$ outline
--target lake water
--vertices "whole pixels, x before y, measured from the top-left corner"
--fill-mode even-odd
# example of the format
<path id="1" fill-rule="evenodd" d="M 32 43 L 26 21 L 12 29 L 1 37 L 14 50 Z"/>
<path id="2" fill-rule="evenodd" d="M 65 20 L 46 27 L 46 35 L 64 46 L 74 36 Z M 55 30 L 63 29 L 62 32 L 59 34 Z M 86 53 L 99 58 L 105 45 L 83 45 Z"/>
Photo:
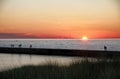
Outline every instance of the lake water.
<path id="1" fill-rule="evenodd" d="M 75 49 L 90 50 L 104 50 L 104 45 L 107 46 L 108 50 L 113 51 L 120 51 L 120 39 L 92 39 L 88 40 L 84 41 L 86 40 L 74 39 L 1 39 L 0 42 L 0 47 L 11 47 L 11 44 L 14 44 L 16 48 L 17 46 L 18 48 L 19 44 L 22 44 L 23 49 L 24 48 L 28 48 L 30 47 L 30 43 L 31 44 L 33 48 L 44 48 L 59 49 Z"/>
<path id="2" fill-rule="evenodd" d="M 59 49 L 73 49 L 90 50 L 104 50 L 104 45 L 106 45 L 108 49 L 108 50 L 113 51 L 120 51 L 120 39 L 93 39 L 84 41 L 79 39 L 0 39 L 0 47 L 11 47 L 11 44 L 15 44 L 14 45 L 17 49 L 19 46 L 19 44 L 22 44 L 22 47 L 25 48 L 29 48 L 31 43 L 33 48 L 42 48 Z M 31 55 L 33 56 L 27 55 L 21 55 L 13 54 L 15 55 L 9 54 L 3 54 L 1 51 L 0 54 L 1 52 L 0 57 L 0 70 L 4 70 L 13 68 L 18 67 L 20 67 L 26 65 L 41 65 L 49 63 L 58 63 L 60 65 L 68 65 L 74 61 L 78 60 L 82 60 L 85 58 L 74 57 L 70 57 L 54 56 L 43 56 Z"/>
<path id="3" fill-rule="evenodd" d="M 67 66 L 74 61 L 79 60 L 83 60 L 83 58 L 75 57 L 69 57 L 55 56 L 45 56 L 39 55 L 41 56 L 33 55 L 29 56 L 31 55 L 25 55 L 11 54 L 0 54 L 0 71 L 3 70 L 12 69 L 10 68 L 20 67 L 26 65 L 42 65 L 50 63 L 51 64 L 58 64 L 60 66 L 66 65 Z"/>

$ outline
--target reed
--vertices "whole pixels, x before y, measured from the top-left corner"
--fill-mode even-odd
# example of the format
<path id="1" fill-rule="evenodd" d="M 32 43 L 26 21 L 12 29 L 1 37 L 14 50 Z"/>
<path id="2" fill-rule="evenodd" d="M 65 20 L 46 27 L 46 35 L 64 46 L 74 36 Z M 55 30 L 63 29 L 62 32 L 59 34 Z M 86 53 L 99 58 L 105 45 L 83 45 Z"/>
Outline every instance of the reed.
<path id="1" fill-rule="evenodd" d="M 81 62 L 77 61 L 72 63 L 71 65 L 67 66 L 59 66 L 56 64 L 50 64 L 50 63 L 46 65 L 33 66 L 33 65 L 28 66 L 24 66 L 20 68 L 16 68 L 11 70 L 0 72 L 0 79 L 120 79 L 120 61 L 117 59 L 110 59 L 109 61 L 105 59 L 103 60 L 99 60 L 95 62 L 91 62 L 87 60 L 85 60 Z"/>

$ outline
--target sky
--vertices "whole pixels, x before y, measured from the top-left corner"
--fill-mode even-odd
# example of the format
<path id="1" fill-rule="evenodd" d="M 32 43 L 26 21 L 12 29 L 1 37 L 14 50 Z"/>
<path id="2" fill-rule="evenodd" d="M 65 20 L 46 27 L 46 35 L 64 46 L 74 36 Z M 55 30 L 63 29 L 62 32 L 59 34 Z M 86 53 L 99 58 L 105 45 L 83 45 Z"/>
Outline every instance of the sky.
<path id="1" fill-rule="evenodd" d="M 119 11 L 120 7 L 119 5 L 120 1 L 118 0 L 2 0 L 4 1 L 1 0 L 0 13 L 0 38 L 78 38 L 78 39 L 82 37 L 82 36 L 86 36 L 89 38 L 120 38 L 120 15 Z"/>

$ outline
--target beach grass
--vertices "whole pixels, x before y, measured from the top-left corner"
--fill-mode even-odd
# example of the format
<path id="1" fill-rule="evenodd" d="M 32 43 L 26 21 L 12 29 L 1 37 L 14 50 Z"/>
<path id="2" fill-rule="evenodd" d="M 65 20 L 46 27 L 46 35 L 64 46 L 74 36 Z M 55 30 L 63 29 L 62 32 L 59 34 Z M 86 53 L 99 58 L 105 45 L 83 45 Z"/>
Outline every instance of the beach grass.
<path id="1" fill-rule="evenodd" d="M 88 60 L 84 60 L 80 62 L 78 61 L 74 62 L 68 66 L 60 66 L 56 64 L 50 64 L 50 63 L 46 65 L 42 65 L 36 66 L 32 65 L 20 67 L 21 68 L 16 68 L 11 70 L 5 71 L 0 72 L 0 79 L 120 79 L 120 63 L 119 59 L 109 59 L 111 60 L 103 59 L 105 60 L 100 60 L 93 62 L 92 62 Z"/>

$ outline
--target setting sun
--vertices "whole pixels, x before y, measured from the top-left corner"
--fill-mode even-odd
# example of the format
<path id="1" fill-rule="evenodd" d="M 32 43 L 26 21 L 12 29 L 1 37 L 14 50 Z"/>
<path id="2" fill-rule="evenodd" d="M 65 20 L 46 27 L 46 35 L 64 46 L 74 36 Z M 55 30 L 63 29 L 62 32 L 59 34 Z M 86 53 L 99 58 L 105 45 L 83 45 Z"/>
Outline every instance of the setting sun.
<path id="1" fill-rule="evenodd" d="M 88 37 L 87 36 L 83 36 L 82 39 L 83 40 L 88 40 Z"/>
<path id="2" fill-rule="evenodd" d="M 94 39 L 105 38 L 120 38 L 120 19 L 119 0 L 0 0 L 0 39 L 19 38 L 33 38 L 40 39 L 44 38 L 48 39 L 48 38 L 52 39 L 56 38 L 57 39 L 78 39 L 87 40 L 88 38 L 85 36 L 89 36 L 89 40 L 90 39 L 92 38 Z"/>

